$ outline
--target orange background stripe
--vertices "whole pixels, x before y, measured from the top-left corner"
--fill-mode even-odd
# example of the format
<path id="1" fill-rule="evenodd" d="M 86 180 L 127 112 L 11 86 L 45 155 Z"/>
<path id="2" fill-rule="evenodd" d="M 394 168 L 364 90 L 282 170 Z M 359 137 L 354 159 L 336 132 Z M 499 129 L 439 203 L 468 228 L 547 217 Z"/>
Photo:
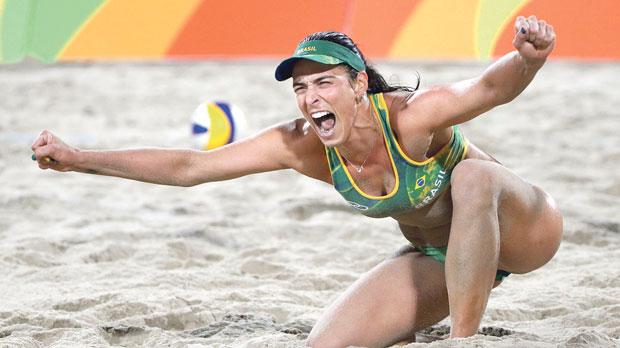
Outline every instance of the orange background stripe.
<path id="1" fill-rule="evenodd" d="M 364 54 L 370 57 L 383 57 L 387 56 L 395 38 L 410 15 L 422 0 L 382 2 L 371 0 L 353 0 L 354 12 L 354 21 L 349 33 L 354 39 Z"/>
<path id="2" fill-rule="evenodd" d="M 280 57 L 290 54 L 298 42 L 306 35 L 315 31 L 334 30 L 350 34 L 365 54 L 371 58 L 398 58 L 485 59 L 498 56 L 512 50 L 513 23 L 517 14 L 535 14 L 553 24 L 558 34 L 558 43 L 552 58 L 607 59 L 620 59 L 620 41 L 616 38 L 620 30 L 620 0 L 600 0 L 588 6 L 581 0 L 520 0 L 513 0 L 501 10 L 489 0 L 397 0 L 382 2 L 370 0 L 276 0 L 246 1 L 186 0 L 175 2 L 167 0 L 107 0 L 67 41 L 59 54 L 52 56 L 62 60 L 88 59 L 165 58 L 179 58 Z M 512 13 L 511 6 L 520 9 Z"/>
<path id="3" fill-rule="evenodd" d="M 552 55 L 556 57 L 576 58 L 581 57 L 586 57 L 606 59 L 620 59 L 620 41 L 617 37 L 620 33 L 620 1 L 596 1 L 592 2 L 578 1 L 545 1 L 533 1 L 525 6 L 514 16 L 509 21 L 510 25 L 500 34 L 497 45 L 493 51 L 493 56 L 498 56 L 513 50 L 512 41 L 514 34 L 514 28 L 513 24 L 517 16 L 522 15 L 527 17 L 532 14 L 544 19 L 552 24 L 558 37 L 556 46 Z"/>
<path id="4" fill-rule="evenodd" d="M 124 58 L 163 57 L 171 43 L 175 38 L 175 34 L 194 10 L 196 6 L 201 0 L 187 0 L 175 2 L 173 7 L 169 0 L 108 0 L 100 8 L 65 47 L 61 53 L 62 59 L 77 59 L 94 57 L 103 58 Z"/>
<path id="5" fill-rule="evenodd" d="M 186 57 L 232 55 L 283 55 L 292 52 L 298 41 L 310 32 L 328 30 L 341 30 L 344 21 L 347 1 L 341 0 L 285 1 L 269 0 L 257 1 L 230 0 L 223 2 L 204 1 L 195 12 L 168 51 L 168 55 L 179 57 Z"/>

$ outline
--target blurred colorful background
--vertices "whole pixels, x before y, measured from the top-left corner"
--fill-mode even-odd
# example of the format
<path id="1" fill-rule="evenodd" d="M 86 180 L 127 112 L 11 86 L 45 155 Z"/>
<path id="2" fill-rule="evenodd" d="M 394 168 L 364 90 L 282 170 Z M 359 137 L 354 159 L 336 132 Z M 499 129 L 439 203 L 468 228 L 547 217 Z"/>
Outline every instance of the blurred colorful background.
<path id="1" fill-rule="evenodd" d="M 351 0 L 263 0 L 259 1 L 237 0 L 218 1 L 204 0 L 0 0 L 0 63 L 14 63 L 30 56 L 45 62 L 104 59 L 179 59 L 280 57 L 291 53 L 298 41 L 310 32 L 325 30 L 336 30 L 350 34 L 370 58 L 388 58 L 491 59 L 512 49 L 513 23 L 517 16 L 534 14 L 553 24 L 559 37 L 553 58 L 620 60 L 620 0 L 597 0 L 588 2 L 580 0 L 422 0 L 397 1 Z"/>

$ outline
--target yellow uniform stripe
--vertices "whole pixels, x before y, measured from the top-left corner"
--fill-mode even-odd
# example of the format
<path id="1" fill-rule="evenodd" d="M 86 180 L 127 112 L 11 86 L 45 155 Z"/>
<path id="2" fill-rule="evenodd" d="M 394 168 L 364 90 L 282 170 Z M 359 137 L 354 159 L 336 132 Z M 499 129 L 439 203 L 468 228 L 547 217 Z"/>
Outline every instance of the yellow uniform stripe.
<path id="1" fill-rule="evenodd" d="M 398 191 L 400 183 L 399 175 L 391 151 L 390 152 L 387 135 L 382 124 L 377 106 L 370 97 L 371 106 L 374 114 L 379 124 L 383 135 L 383 142 L 389 156 L 393 174 L 395 178 L 395 182 L 394 187 L 391 192 L 383 196 L 376 196 L 370 195 L 362 191 L 362 189 L 356 184 L 343 160 L 341 155 L 336 147 L 334 147 L 335 152 L 337 155 L 347 177 L 354 188 L 360 195 L 368 199 L 375 200 L 384 200 L 393 197 Z M 378 94 L 379 107 L 386 111 L 386 119 L 389 119 L 389 110 L 382 94 Z"/>

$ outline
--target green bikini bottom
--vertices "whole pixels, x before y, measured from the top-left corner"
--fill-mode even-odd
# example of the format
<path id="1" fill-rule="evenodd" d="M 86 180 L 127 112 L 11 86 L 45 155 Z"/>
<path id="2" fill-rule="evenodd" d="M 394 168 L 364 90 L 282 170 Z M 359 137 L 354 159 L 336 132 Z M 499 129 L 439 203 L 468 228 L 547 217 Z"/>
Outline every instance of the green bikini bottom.
<path id="1" fill-rule="evenodd" d="M 447 246 L 441 247 L 426 246 L 422 247 L 414 246 L 414 249 L 442 263 L 445 263 L 445 259 L 447 251 Z M 495 279 L 498 281 L 501 281 L 512 273 L 502 270 L 497 270 Z"/>

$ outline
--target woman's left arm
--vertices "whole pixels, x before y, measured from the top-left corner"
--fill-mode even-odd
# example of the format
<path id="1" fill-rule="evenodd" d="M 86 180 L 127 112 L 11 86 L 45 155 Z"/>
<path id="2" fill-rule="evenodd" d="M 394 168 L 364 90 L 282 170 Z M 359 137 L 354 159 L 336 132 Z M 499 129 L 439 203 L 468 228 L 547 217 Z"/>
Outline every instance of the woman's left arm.
<path id="1" fill-rule="evenodd" d="M 418 106 L 424 109 L 429 125 L 433 129 L 440 129 L 472 119 L 496 106 L 510 102 L 525 89 L 545 62 L 547 57 L 554 48 L 556 36 L 552 26 L 534 16 L 528 18 L 518 17 L 515 23 L 516 33 L 513 42 L 516 50 L 504 56 L 487 68 L 483 74 L 477 78 L 463 81 L 449 85 L 435 87 L 421 93 L 415 99 Z"/>

